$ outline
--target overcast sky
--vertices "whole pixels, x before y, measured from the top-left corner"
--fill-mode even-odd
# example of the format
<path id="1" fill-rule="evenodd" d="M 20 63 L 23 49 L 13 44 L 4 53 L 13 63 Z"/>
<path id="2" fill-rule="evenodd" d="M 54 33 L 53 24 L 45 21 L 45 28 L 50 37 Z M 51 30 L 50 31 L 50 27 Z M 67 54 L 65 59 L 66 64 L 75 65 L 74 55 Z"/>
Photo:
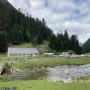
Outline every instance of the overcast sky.
<path id="1" fill-rule="evenodd" d="M 81 43 L 85 42 L 90 36 L 90 0 L 8 0 L 10 3 L 14 5 L 17 9 L 20 8 L 23 13 L 27 13 L 27 12 L 34 17 L 38 17 L 40 19 L 45 18 L 46 21 L 48 26 L 56 33 L 61 31 L 60 30 L 64 31 L 66 29 L 69 33 L 70 35 L 73 34 L 79 35 L 78 36 Z"/>

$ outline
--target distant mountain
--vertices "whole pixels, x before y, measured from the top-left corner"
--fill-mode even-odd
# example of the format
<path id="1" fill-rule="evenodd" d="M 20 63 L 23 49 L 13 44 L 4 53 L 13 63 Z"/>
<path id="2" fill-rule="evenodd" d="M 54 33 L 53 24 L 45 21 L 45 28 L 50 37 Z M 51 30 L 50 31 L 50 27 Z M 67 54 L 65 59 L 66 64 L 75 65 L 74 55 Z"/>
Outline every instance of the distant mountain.
<path id="1" fill-rule="evenodd" d="M 83 50 L 85 54 L 86 53 L 90 52 L 90 37 L 85 43 L 83 46 Z"/>

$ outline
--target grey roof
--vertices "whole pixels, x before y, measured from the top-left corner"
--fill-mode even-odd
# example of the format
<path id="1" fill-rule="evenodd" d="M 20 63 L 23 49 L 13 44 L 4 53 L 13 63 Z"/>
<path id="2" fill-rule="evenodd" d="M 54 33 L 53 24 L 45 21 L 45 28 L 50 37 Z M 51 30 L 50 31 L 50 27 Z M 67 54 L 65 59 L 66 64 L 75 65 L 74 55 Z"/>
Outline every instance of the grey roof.
<path id="1" fill-rule="evenodd" d="M 40 52 L 35 48 L 8 48 L 8 54 L 38 54 Z"/>

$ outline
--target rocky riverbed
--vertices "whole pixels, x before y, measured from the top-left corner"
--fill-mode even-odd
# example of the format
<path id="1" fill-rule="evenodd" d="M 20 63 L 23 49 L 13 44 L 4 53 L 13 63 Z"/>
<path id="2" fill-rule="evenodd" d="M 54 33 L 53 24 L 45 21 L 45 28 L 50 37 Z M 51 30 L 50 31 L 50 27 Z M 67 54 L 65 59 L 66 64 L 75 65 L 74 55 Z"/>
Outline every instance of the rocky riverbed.
<path id="1" fill-rule="evenodd" d="M 30 80 L 31 80 L 35 79 L 33 80 L 42 79 L 50 81 L 59 82 L 57 81 L 62 81 L 67 83 L 68 82 L 72 82 L 80 78 L 90 76 L 90 64 L 85 64 L 87 65 L 75 66 L 59 66 L 51 68 L 50 67 L 46 68 L 44 67 L 40 69 L 38 68 L 39 69 L 29 70 L 31 69 L 25 70 L 19 70 L 10 74 L 11 75 L 6 75 L 6 77 L 10 80 L 18 80 L 16 79 L 23 80 L 27 80 L 25 79 Z"/>
<path id="2" fill-rule="evenodd" d="M 48 76 L 46 78 L 47 80 L 52 81 L 60 81 L 67 82 L 71 82 L 80 78 L 89 76 L 90 74 L 90 64 L 86 64 L 88 65 L 74 66 L 59 66 L 52 68 L 48 68 Z"/>

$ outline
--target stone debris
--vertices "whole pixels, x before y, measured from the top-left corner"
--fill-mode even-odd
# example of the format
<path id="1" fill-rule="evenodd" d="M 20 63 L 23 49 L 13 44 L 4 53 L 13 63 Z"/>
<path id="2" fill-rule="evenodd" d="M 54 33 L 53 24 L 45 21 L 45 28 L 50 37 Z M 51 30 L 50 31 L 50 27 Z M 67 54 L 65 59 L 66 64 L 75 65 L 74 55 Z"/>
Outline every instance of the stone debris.
<path id="1" fill-rule="evenodd" d="M 52 81 L 56 81 L 54 82 L 58 81 L 69 82 L 79 79 L 78 78 L 86 77 L 90 75 L 90 64 L 86 64 L 88 65 L 74 66 L 60 66 L 52 68 L 48 68 L 48 74 L 47 72 L 48 75 L 46 79 Z"/>

